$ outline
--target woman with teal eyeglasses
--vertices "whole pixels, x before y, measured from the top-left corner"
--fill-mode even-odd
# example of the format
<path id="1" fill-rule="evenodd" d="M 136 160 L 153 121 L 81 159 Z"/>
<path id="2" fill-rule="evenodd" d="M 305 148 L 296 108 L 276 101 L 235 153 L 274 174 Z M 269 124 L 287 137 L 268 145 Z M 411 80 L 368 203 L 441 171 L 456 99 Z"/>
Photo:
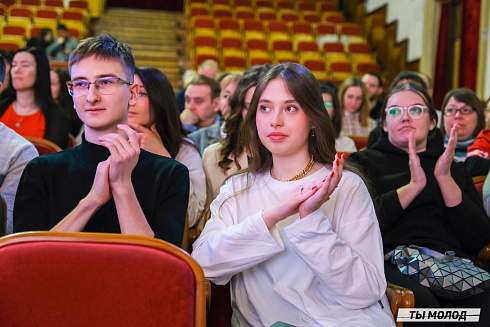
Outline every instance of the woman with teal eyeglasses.
<path id="1" fill-rule="evenodd" d="M 337 151 L 349 153 L 357 151 L 355 143 L 350 137 L 343 135 L 341 131 L 342 123 L 342 116 L 340 108 L 340 104 L 338 98 L 337 91 L 331 86 L 326 83 L 322 83 L 320 86 L 325 107 L 332 121 L 333 126 L 336 140 L 335 145 Z"/>
<path id="2" fill-rule="evenodd" d="M 453 251 L 458 258 L 469 258 L 490 242 L 490 221 L 484 210 L 481 198 L 463 164 L 453 161 L 458 133 L 457 123 L 451 128 L 446 149 L 440 131 L 436 128 L 437 114 L 432 100 L 425 90 L 416 84 L 409 82 L 396 86 L 387 97 L 381 116 L 382 135 L 368 150 L 351 154 L 346 161 L 356 164 L 370 181 L 374 195 L 374 201 L 378 208 L 377 213 L 383 240 L 384 254 L 388 253 L 400 245 L 416 245 L 440 252 Z M 415 296 L 415 307 L 420 308 L 482 308 L 490 303 L 490 291 L 463 299 L 451 300 L 437 296 L 428 288 L 400 272 L 396 266 L 386 260 L 385 271 L 387 281 L 411 289 Z M 489 326 L 490 313 L 482 310 L 480 321 L 485 326 Z M 423 326 L 423 322 L 416 325 Z"/>

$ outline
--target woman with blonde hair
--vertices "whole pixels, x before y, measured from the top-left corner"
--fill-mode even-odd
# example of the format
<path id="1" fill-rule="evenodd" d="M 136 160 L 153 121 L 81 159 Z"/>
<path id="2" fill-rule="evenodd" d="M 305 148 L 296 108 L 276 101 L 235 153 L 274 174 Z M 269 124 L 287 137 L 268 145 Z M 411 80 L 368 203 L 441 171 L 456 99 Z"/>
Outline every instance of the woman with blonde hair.
<path id="1" fill-rule="evenodd" d="M 369 94 L 362 80 L 358 77 L 354 76 L 346 79 L 341 85 L 339 89 L 339 98 L 342 116 L 342 130 L 345 135 L 351 136 L 369 136 L 369 134 L 376 126 L 376 122 L 369 117 Z"/>

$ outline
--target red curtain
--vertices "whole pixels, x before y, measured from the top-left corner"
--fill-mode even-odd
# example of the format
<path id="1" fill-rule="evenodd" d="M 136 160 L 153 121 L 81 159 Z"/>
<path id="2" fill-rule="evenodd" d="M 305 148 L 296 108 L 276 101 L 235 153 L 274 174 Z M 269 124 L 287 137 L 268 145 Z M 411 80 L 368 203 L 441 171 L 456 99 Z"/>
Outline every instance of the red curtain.
<path id="1" fill-rule="evenodd" d="M 463 8 L 461 43 L 460 71 L 459 80 L 459 86 L 468 88 L 474 91 L 476 90 L 477 70 L 480 24 L 480 18 L 481 0 L 466 0 L 462 2 Z"/>
<path id="2" fill-rule="evenodd" d="M 433 98 L 437 109 L 441 109 L 444 96 L 452 87 L 452 47 L 450 27 L 453 7 L 452 7 L 451 3 L 442 3 L 441 8 L 440 24 L 439 31 L 435 73 L 434 80 L 434 91 Z"/>

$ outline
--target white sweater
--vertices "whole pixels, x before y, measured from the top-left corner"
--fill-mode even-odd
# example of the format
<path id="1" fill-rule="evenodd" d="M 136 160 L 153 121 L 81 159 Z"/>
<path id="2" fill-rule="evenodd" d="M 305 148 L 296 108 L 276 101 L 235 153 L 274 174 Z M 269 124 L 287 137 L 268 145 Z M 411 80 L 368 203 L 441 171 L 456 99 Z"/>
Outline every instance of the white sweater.
<path id="1" fill-rule="evenodd" d="M 262 210 L 272 207 L 301 185 L 324 178 L 331 171 L 324 167 L 310 176 L 291 182 L 280 182 L 271 178 L 269 172 L 253 176 L 244 174 L 230 178 L 221 189 L 220 194 L 211 205 L 212 217 L 195 243 L 192 255 L 203 268 L 206 277 L 217 284 L 226 284 L 231 278 L 233 315 L 233 324 L 237 326 L 269 326 L 279 321 L 298 326 L 395 326 L 385 294 L 386 282 L 384 273 L 382 240 L 372 201 L 366 187 L 360 178 L 352 172 L 344 171 L 341 182 L 328 201 L 317 211 L 302 219 L 296 214 L 279 223 L 269 231 L 262 218 Z M 381 298 L 384 308 L 378 303 Z"/>
<path id="2" fill-rule="evenodd" d="M 13 233 L 13 212 L 15 196 L 20 178 L 25 167 L 29 161 L 38 156 L 38 152 L 32 143 L 31 143 L 4 124 L 0 122 L 0 194 L 5 198 L 7 205 L 7 234 Z"/>
<path id="3" fill-rule="evenodd" d="M 201 157 L 198 150 L 194 146 L 184 143 L 182 143 L 176 156 L 175 159 L 186 166 L 189 171 L 189 177 L 190 181 L 189 186 L 189 198 L 188 207 L 189 227 L 192 227 L 199 219 L 203 211 L 206 199 L 206 180 L 202 165 Z M 189 142 L 193 142 L 189 139 L 185 139 Z"/>

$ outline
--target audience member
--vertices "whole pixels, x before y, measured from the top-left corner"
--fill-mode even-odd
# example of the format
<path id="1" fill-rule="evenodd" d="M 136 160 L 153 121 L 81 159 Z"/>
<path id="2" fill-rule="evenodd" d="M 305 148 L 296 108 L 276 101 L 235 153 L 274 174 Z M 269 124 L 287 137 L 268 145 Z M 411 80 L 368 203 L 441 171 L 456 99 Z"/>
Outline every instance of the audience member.
<path id="1" fill-rule="evenodd" d="M 79 117 L 74 109 L 73 99 L 70 95 L 66 86 L 66 82 L 70 81 L 70 76 L 68 71 L 62 69 L 56 68 L 52 68 L 50 72 L 51 90 L 52 95 L 54 100 L 65 113 L 68 118 L 70 125 L 69 131 L 73 136 L 77 136 L 80 132 L 81 127 L 83 124 Z"/>
<path id="2" fill-rule="evenodd" d="M 341 85 L 339 91 L 339 97 L 342 116 L 342 131 L 349 136 L 368 136 L 371 131 L 376 127 L 376 122 L 369 117 L 369 99 L 368 92 L 362 80 L 358 77 L 348 77 Z"/>
<path id="3" fill-rule="evenodd" d="M 182 112 L 185 108 L 185 92 L 188 85 L 197 75 L 197 73 L 193 70 L 186 70 L 183 75 L 182 78 L 183 88 L 180 89 L 176 94 L 176 98 L 179 110 L 179 112 Z"/>
<path id="4" fill-rule="evenodd" d="M 143 67 L 135 69 L 134 81 L 140 88 L 138 101 L 130 106 L 129 115 L 129 126 L 142 135 L 140 143 L 142 149 L 166 157 L 173 158 L 186 166 L 189 171 L 189 200 L 187 209 L 189 221 L 189 226 L 193 226 L 201 215 L 206 199 L 205 178 L 200 153 L 191 141 L 185 136 L 185 132 L 181 122 L 172 86 L 166 75 L 156 68 Z"/>
<path id="5" fill-rule="evenodd" d="M 61 61 L 64 62 L 68 61 L 70 53 L 76 48 L 78 43 L 77 39 L 68 35 L 68 31 L 67 27 L 63 24 L 58 24 L 57 29 L 57 37 L 46 49 L 47 54 L 51 60 Z"/>
<path id="6" fill-rule="evenodd" d="M 421 75 L 415 72 L 409 71 L 402 71 L 396 75 L 390 86 L 390 92 L 396 86 L 403 83 L 409 82 L 416 83 L 427 91 L 427 85 Z M 366 146 L 368 149 L 378 140 L 381 135 L 383 131 L 383 126 L 378 125 L 369 135 L 368 141 Z M 437 123 L 438 121 L 438 127 L 440 127 L 440 120 L 442 114 L 440 110 L 436 110 L 438 118 Z M 383 108 L 386 106 L 383 104 Z"/>
<path id="7" fill-rule="evenodd" d="M 485 105 L 485 110 L 486 126 L 488 128 L 490 128 L 490 98 L 488 98 Z"/>
<path id="8" fill-rule="evenodd" d="M 200 64 L 197 71 L 197 75 L 203 75 L 208 77 L 214 79 L 219 72 L 219 67 L 218 63 L 214 60 L 213 59 L 209 59 L 207 60 L 206 60 Z"/>
<path id="9" fill-rule="evenodd" d="M 10 72 L 11 64 L 13 56 L 13 52 L 11 51 L 7 51 L 3 49 L 0 49 L 0 56 L 3 57 L 5 64 L 6 69 L 5 74 L 4 80 L 2 84 L 3 85 L 3 89 L 1 90 L 4 90 L 9 86 L 10 82 Z"/>
<path id="10" fill-rule="evenodd" d="M 342 135 L 341 129 L 342 123 L 342 117 L 337 93 L 334 89 L 329 86 L 322 83 L 320 86 L 325 107 L 332 121 L 335 137 L 335 145 L 336 151 L 341 152 L 353 152 L 357 151 L 357 149 L 354 141 L 350 138 L 348 136 Z"/>
<path id="11" fill-rule="evenodd" d="M 479 176 L 485 176 L 489 173 L 490 169 L 490 129 L 483 129 L 478 135 L 472 145 L 469 146 L 467 150 L 467 157 L 464 162 L 467 170 L 472 177 Z"/>
<path id="12" fill-rule="evenodd" d="M 442 107 L 444 115 L 442 117 L 441 128 L 444 138 L 444 144 L 446 148 L 449 138 L 449 132 L 455 124 L 458 126 L 458 134 L 454 158 L 457 162 L 465 161 L 468 147 L 472 145 L 476 137 L 485 126 L 485 121 L 483 107 L 481 102 L 474 92 L 469 89 L 463 88 L 450 90 L 445 96 Z"/>
<path id="13" fill-rule="evenodd" d="M 68 84 L 78 114 L 85 126 L 85 137 L 82 144 L 68 150 L 34 159 L 26 166 L 18 188 L 14 210 L 14 232 L 49 230 L 65 232 L 95 232 L 118 233 L 160 238 L 178 246 L 182 244 L 188 199 L 189 179 L 187 168 L 175 160 L 140 150 L 137 133 L 127 126 L 129 107 L 138 101 L 139 85 L 133 84 L 134 72 L 134 59 L 129 46 L 108 35 L 101 35 L 84 39 L 71 54 L 68 64 L 72 80 Z"/>
<path id="14" fill-rule="evenodd" d="M 200 128 L 212 126 L 219 119 L 218 115 L 220 98 L 220 86 L 214 79 L 201 75 L 200 75 L 191 81 L 187 88 L 185 94 L 186 108 L 180 115 L 180 117 L 185 129 L 192 132 Z"/>
<path id="15" fill-rule="evenodd" d="M 490 241 L 490 221 L 485 213 L 480 196 L 462 164 L 453 161 L 458 133 L 458 127 L 453 125 L 446 150 L 439 129 L 436 128 L 437 116 L 434 104 L 425 89 L 414 83 L 409 82 L 397 86 L 391 90 L 387 98 L 386 109 L 382 111 L 381 122 L 385 132 L 369 150 L 352 153 L 346 160 L 357 165 L 371 182 L 378 207 L 377 214 L 383 238 L 384 253 L 388 254 L 399 245 L 415 245 L 425 247 L 439 252 L 454 251 L 456 256 L 469 259 Z M 386 260 L 385 269 L 387 281 L 408 288 L 415 293 L 415 307 L 420 308 L 451 308 L 482 307 L 490 302 L 490 292 L 475 295 L 463 300 L 449 300 L 436 295 L 428 288 L 406 275 L 402 274 L 396 266 Z M 490 312 L 482 312 L 480 319 L 484 326 L 489 326 Z"/>
<path id="16" fill-rule="evenodd" d="M 248 160 L 243 141 L 239 139 L 239 128 L 247 112 L 258 81 L 271 67 L 268 63 L 267 65 L 254 66 L 247 70 L 239 81 L 235 91 L 231 96 L 229 100 L 229 105 L 231 109 L 230 116 L 225 123 L 224 131 L 226 136 L 217 143 L 212 144 L 205 149 L 202 156 L 204 172 L 206 176 L 207 196 L 206 207 L 219 195 L 220 188 L 228 177 L 248 166 Z"/>
<path id="17" fill-rule="evenodd" d="M 35 137 L 47 139 L 57 144 L 62 148 L 66 148 L 68 141 L 69 124 L 66 116 L 54 101 L 51 94 L 49 63 L 46 56 L 41 50 L 34 48 L 24 48 L 17 51 L 13 59 L 10 72 L 11 78 L 11 82 L 5 91 L 0 94 L 0 121 L 24 137 Z"/>
<path id="18" fill-rule="evenodd" d="M 369 97 L 369 108 L 370 106 L 369 116 L 379 124 L 379 119 L 381 112 L 383 103 L 379 98 L 383 91 L 383 82 L 382 78 L 378 73 L 374 72 L 368 72 L 362 76 L 362 80 L 366 87 L 368 91 Z"/>
<path id="19" fill-rule="evenodd" d="M 234 324 L 242 326 L 270 326 L 274 324 L 300 326 L 329 326 L 338 325 L 395 326 L 385 295 L 386 282 L 383 270 L 382 242 L 374 207 L 367 188 L 360 177 L 347 169 L 343 171 L 345 156 L 335 155 L 334 131 L 323 102 L 318 82 L 310 71 L 298 64 L 287 63 L 275 66 L 262 77 L 255 92 L 247 115 L 241 127 L 251 155 L 251 161 L 247 172 L 236 175 L 227 180 L 218 197 L 211 205 L 211 219 L 194 245 L 192 255 L 203 268 L 206 278 L 219 285 L 231 281 L 233 317 Z"/>
<path id="20" fill-rule="evenodd" d="M 211 144 L 218 142 L 221 138 L 225 137 L 223 130 L 224 122 L 230 115 L 230 111 L 228 103 L 229 97 L 233 94 L 243 73 L 235 72 L 227 75 L 221 82 L 221 87 L 219 107 L 219 111 L 221 115 L 221 118 L 217 120 L 210 126 L 201 128 L 189 134 L 188 136 L 200 150 L 201 154 Z"/>
<path id="21" fill-rule="evenodd" d="M 427 92 L 432 98 L 433 96 L 433 90 L 434 92 L 433 85 L 433 81 L 431 77 L 427 74 L 423 72 L 418 72 L 418 73 L 422 78 L 426 84 L 427 88 Z"/>
<path id="22" fill-rule="evenodd" d="M 51 29 L 49 28 L 43 28 L 38 36 L 34 37 L 33 37 L 27 42 L 26 47 L 35 47 L 40 49 L 44 52 L 46 52 L 47 47 L 53 42 L 53 33 Z"/>
<path id="23" fill-rule="evenodd" d="M 13 215 L 14 201 L 19 181 L 22 173 L 28 162 L 39 154 L 33 144 L 0 122 L 0 193 L 6 202 L 7 219 L 6 230 L 7 235 L 13 233 Z M 2 84 L 5 77 L 6 67 L 3 57 L 0 54 L 0 92 L 2 89 Z"/>

